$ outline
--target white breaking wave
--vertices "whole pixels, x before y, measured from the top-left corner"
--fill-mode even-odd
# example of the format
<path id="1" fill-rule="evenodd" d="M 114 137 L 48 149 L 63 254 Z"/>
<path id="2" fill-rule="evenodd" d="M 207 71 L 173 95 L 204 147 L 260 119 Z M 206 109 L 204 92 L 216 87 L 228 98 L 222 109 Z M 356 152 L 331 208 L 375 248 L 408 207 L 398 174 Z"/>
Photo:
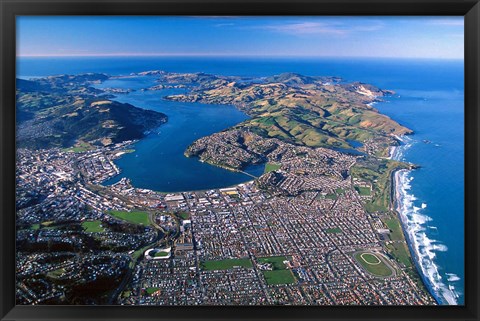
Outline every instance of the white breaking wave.
<path id="1" fill-rule="evenodd" d="M 459 278 L 456 274 L 452 273 L 446 273 L 446 274 L 448 277 L 447 281 L 448 280 L 450 282 L 455 282 L 461 280 L 460 277 Z"/>
<path id="2" fill-rule="evenodd" d="M 410 245 L 414 251 L 414 255 L 422 273 L 428 281 L 436 295 L 446 302 L 451 305 L 457 305 L 457 299 L 460 294 L 452 283 L 461 279 L 455 274 L 446 274 L 448 277 L 446 281 L 439 272 L 439 267 L 435 260 L 437 252 L 444 252 L 448 251 L 447 246 L 439 241 L 429 238 L 427 234 L 427 228 L 433 228 L 427 224 L 433 219 L 422 212 L 427 208 L 427 203 L 421 203 L 420 207 L 415 206 L 416 197 L 410 192 L 412 179 L 410 170 L 401 170 L 395 173 L 395 192 L 397 204 L 397 210 L 400 214 L 401 221 L 409 240 Z M 405 151 L 415 143 L 410 137 L 404 136 L 397 138 L 404 144 L 396 148 L 392 156 L 396 160 L 404 160 Z"/>
<path id="3" fill-rule="evenodd" d="M 407 150 L 417 142 L 408 136 L 396 136 L 395 134 L 395 138 L 400 141 L 402 145 L 398 147 L 395 148 L 391 159 L 403 161 L 405 160 L 404 155 Z"/>

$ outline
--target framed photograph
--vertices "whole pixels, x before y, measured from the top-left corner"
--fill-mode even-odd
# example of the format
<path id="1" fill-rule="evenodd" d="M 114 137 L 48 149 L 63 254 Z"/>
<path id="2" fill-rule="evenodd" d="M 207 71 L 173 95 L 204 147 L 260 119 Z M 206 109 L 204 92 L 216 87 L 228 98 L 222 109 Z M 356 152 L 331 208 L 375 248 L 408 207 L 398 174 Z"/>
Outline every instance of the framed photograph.
<path id="1" fill-rule="evenodd" d="M 2 1 L 1 154 L 1 320 L 289 319 L 317 319 L 478 320 L 478 237 L 479 133 L 479 1 L 362 2 L 220 1 L 107 1 L 96 4 L 85 1 Z"/>

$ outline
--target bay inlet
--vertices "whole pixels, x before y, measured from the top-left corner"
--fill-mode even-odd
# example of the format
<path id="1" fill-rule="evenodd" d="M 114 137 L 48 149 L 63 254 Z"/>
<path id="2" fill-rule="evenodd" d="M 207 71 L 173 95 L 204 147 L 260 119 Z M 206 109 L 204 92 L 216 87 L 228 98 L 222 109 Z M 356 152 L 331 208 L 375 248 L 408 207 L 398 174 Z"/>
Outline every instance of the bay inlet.
<path id="1" fill-rule="evenodd" d="M 134 186 L 162 192 L 172 192 L 213 189 L 239 184 L 250 180 L 261 175 L 264 170 L 264 165 L 257 165 L 246 168 L 244 172 L 235 172 L 202 162 L 196 157 L 188 158 L 184 156 L 185 149 L 196 140 L 228 128 L 249 118 L 233 106 L 225 105 L 174 102 L 163 99 L 164 96 L 183 92 L 183 89 L 170 89 L 151 91 L 145 91 L 139 90 L 155 85 L 154 77 L 144 76 L 112 79 L 100 84 L 97 88 L 110 88 L 135 89 L 130 94 L 118 94 L 113 100 L 164 113 L 168 116 L 168 121 L 164 124 L 133 145 L 134 152 L 124 155 L 115 162 L 121 170 L 120 174 L 104 182 L 105 186 L 112 184 L 125 177 L 130 179 Z"/>

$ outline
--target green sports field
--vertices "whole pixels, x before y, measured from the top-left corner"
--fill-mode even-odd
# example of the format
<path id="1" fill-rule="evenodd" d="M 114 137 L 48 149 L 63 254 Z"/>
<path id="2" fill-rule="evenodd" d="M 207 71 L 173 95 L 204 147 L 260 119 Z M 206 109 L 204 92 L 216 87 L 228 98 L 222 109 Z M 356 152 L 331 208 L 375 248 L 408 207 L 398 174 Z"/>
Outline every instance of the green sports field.
<path id="1" fill-rule="evenodd" d="M 226 270 L 231 269 L 235 267 L 242 266 L 240 267 L 250 268 L 252 267 L 252 263 L 249 258 L 246 258 L 242 259 L 231 259 L 206 261 L 201 263 L 201 265 L 202 269 L 207 270 Z"/>
<path id="2" fill-rule="evenodd" d="M 160 251 L 156 253 L 155 252 L 154 257 L 165 257 L 169 255 L 169 253 L 167 252 Z"/>
<path id="3" fill-rule="evenodd" d="M 285 256 L 275 256 L 273 257 L 264 257 L 258 258 L 258 262 L 261 263 L 271 263 L 273 267 L 274 270 L 281 270 L 286 269 L 286 267 L 284 263 L 282 262 L 288 260 Z"/>
<path id="4" fill-rule="evenodd" d="M 151 295 L 159 290 L 159 288 L 155 287 L 149 287 L 145 289 L 145 292 L 149 295 Z"/>
<path id="5" fill-rule="evenodd" d="M 409 250 L 406 244 L 404 243 L 397 243 L 393 242 L 387 245 L 387 249 L 389 249 L 391 254 L 401 263 L 407 267 L 411 267 L 412 265 Z"/>
<path id="6" fill-rule="evenodd" d="M 390 267 L 388 267 L 380 257 L 380 256 L 373 253 L 365 252 L 355 253 L 355 259 L 361 264 L 363 268 L 371 274 L 375 276 L 383 277 L 392 276 L 393 272 Z"/>
<path id="7" fill-rule="evenodd" d="M 97 220 L 95 221 L 86 221 L 81 224 L 85 232 L 95 233 L 101 232 L 105 232 L 105 230 L 101 225 L 102 222 Z"/>
<path id="8" fill-rule="evenodd" d="M 371 195 L 371 191 L 370 188 L 366 187 L 364 187 L 356 186 L 355 188 L 361 196 L 369 196 Z"/>
<path id="9" fill-rule="evenodd" d="M 281 165 L 279 164 L 271 163 L 267 163 L 265 167 L 264 173 L 266 173 L 280 169 Z"/>
<path id="10" fill-rule="evenodd" d="M 285 256 L 274 256 L 272 257 L 261 257 L 257 259 L 258 263 L 264 264 L 269 262 L 272 266 L 273 270 L 262 270 L 262 272 L 268 285 L 292 284 L 296 282 L 296 279 L 292 271 L 287 269 L 287 266 L 282 262 L 286 261 L 291 260 L 291 257 L 289 258 Z"/>
<path id="11" fill-rule="evenodd" d="M 147 212 L 139 211 L 133 211 L 129 212 L 125 211 L 114 211 L 108 211 L 108 213 L 112 216 L 128 222 L 141 225 L 145 225 L 146 226 L 151 224 L 149 218 L 149 216 Z"/>
<path id="12" fill-rule="evenodd" d="M 336 227 L 334 228 L 330 228 L 325 230 L 325 231 L 327 234 L 331 234 L 342 233 L 342 230 L 340 228 Z"/>
<path id="13" fill-rule="evenodd" d="M 273 270 L 271 271 L 262 271 L 263 274 L 268 285 L 290 284 L 292 284 L 296 282 L 296 280 L 291 270 Z"/>

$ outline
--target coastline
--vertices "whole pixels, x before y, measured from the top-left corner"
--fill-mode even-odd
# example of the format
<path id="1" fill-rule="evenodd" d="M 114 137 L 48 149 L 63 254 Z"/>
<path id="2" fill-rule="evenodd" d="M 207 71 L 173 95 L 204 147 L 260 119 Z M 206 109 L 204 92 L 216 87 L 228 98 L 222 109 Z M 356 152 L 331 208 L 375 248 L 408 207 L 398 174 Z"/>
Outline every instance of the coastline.
<path id="1" fill-rule="evenodd" d="M 415 268 L 415 271 L 418 275 L 423 285 L 429 294 L 434 298 L 437 303 L 441 305 L 442 303 L 437 296 L 431 284 L 425 274 L 420 263 L 421 258 L 413 243 L 416 241 L 412 241 L 408 232 L 408 219 L 402 210 L 401 205 L 402 196 L 401 192 L 401 188 L 402 184 L 400 175 L 405 174 L 411 171 L 406 169 L 400 169 L 396 170 L 392 173 L 392 209 L 396 215 L 401 225 L 403 234 L 405 238 L 411 258 Z"/>
<path id="2" fill-rule="evenodd" d="M 391 208 L 399 219 L 405 239 L 417 273 L 421 280 L 423 285 L 439 305 L 457 305 L 456 292 L 446 286 L 438 272 L 439 266 L 432 260 L 435 256 L 431 250 L 435 250 L 435 245 L 431 244 L 436 241 L 431 239 L 425 234 L 425 228 L 424 224 L 430 221 L 430 217 L 417 212 L 427 206 L 423 202 L 421 208 L 415 207 L 412 202 L 416 200 L 415 196 L 407 192 L 411 187 L 409 183 L 414 178 L 409 176 L 413 169 L 400 169 L 394 171 L 392 175 Z M 402 151 L 411 146 L 401 137 L 397 137 L 402 145 L 391 147 L 389 159 L 401 161 Z"/>

